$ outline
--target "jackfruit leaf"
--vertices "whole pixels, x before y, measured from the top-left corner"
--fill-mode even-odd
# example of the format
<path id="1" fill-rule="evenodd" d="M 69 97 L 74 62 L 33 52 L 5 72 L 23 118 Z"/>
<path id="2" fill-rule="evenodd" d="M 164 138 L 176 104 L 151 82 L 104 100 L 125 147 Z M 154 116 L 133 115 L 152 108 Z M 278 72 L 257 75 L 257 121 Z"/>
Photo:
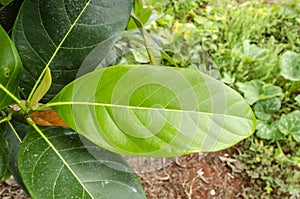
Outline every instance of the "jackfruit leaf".
<path id="1" fill-rule="evenodd" d="M 18 82 L 22 68 L 22 63 L 19 56 L 17 51 L 13 43 L 3 28 L 0 25 L 0 84 L 4 87 L 15 96 L 18 96 Z M 0 88 L 0 110 L 14 103 L 14 102 L 10 96 Z"/>
<path id="2" fill-rule="evenodd" d="M 290 51 L 288 51 L 284 53 L 281 60 L 281 66 L 280 64 L 281 70 L 281 75 L 285 78 L 292 81 L 300 81 L 300 54 Z"/>
<path id="3" fill-rule="evenodd" d="M 179 69 L 168 67 L 143 65 L 139 66 L 130 66 L 120 65 L 101 69 L 88 74 L 67 85 L 50 103 L 43 107 L 50 107 L 56 110 L 63 120 L 72 128 L 99 146 L 120 154 L 131 156 L 169 157 L 196 152 L 221 150 L 229 147 L 250 136 L 254 131 L 256 124 L 254 114 L 245 100 L 235 91 L 207 75 L 192 69 Z"/>
<path id="4" fill-rule="evenodd" d="M 266 121 L 271 119 L 271 114 L 279 110 L 281 106 L 281 102 L 279 98 L 269 98 L 271 99 L 262 100 L 258 101 L 254 106 L 254 112 L 257 118 Z"/>
<path id="5" fill-rule="evenodd" d="M 19 167 L 26 186 L 32 198 L 54 199 L 55 198 L 80 198 L 84 199 L 105 198 L 128 198 L 137 199 L 146 198 L 137 176 L 124 159 L 119 155 L 107 151 L 95 145 L 83 138 L 80 138 L 78 134 L 71 129 L 60 127 L 46 127 L 40 129 L 40 133 L 34 130 L 30 131 L 26 136 L 21 145 L 19 152 Z"/>
<path id="6" fill-rule="evenodd" d="M 21 8 L 14 27 L 12 37 L 19 52 L 24 65 L 24 72 L 20 83 L 25 95 L 28 96 L 45 67 L 48 66 L 52 72 L 52 79 L 53 83 L 49 91 L 43 98 L 43 102 L 49 101 L 53 97 L 67 84 L 76 78 L 77 73 L 83 61 L 86 57 L 97 45 L 110 38 L 124 31 L 127 25 L 132 7 L 132 0 L 87 0 L 67 1 L 45 0 L 25 0 Z M 109 51 L 110 47 L 113 43 L 109 42 L 105 50 Z"/>
<path id="7" fill-rule="evenodd" d="M 260 100 L 263 100 L 276 97 L 281 96 L 283 95 L 282 90 L 280 87 L 272 85 L 273 84 L 267 84 L 259 80 L 255 80 L 257 79 L 247 82 L 243 83 L 238 82 L 237 85 L 239 89 L 244 95 L 245 98 L 248 102 L 251 105 Z"/>
<path id="8" fill-rule="evenodd" d="M 297 110 L 293 112 L 285 115 L 282 115 L 279 121 L 278 127 L 282 134 L 283 133 L 285 135 L 290 135 L 298 142 L 300 142 L 300 111 Z"/>

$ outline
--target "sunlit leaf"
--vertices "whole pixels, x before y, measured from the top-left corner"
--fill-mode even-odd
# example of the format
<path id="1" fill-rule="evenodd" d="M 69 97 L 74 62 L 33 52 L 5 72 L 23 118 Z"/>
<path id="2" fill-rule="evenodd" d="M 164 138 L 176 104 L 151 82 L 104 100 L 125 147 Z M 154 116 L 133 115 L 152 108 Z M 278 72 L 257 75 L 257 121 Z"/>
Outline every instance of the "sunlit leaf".
<path id="1" fill-rule="evenodd" d="M 43 137 L 37 132 L 33 130 L 27 134 L 20 148 L 19 156 L 20 170 L 26 186 L 32 198 L 40 199 L 69 198 L 95 199 L 106 198 L 121 198 L 136 199 L 145 198 L 143 190 L 135 173 L 121 156 L 107 151 L 96 146 L 85 139 L 79 137 L 77 133 L 70 129 L 59 127 L 49 127 L 41 129 Z"/>
<path id="2" fill-rule="evenodd" d="M 267 84 L 259 80 L 255 80 L 257 79 L 247 82 L 243 83 L 238 82 L 237 85 L 238 86 L 240 91 L 243 92 L 244 95 L 246 100 L 252 105 L 253 104 L 259 100 L 263 100 L 276 97 L 281 96 L 283 95 L 282 90 L 280 87 L 272 85 L 273 84 Z"/>
<path id="3" fill-rule="evenodd" d="M 281 74 L 283 77 L 292 81 L 300 81 L 300 54 L 291 51 L 287 51 L 282 57 L 281 64 Z"/>
<path id="4" fill-rule="evenodd" d="M 67 84 L 76 78 L 77 73 L 85 57 L 100 43 L 125 30 L 127 23 L 129 19 L 132 6 L 132 0 L 80 0 L 74 1 L 68 0 L 64 1 L 48 0 L 26 0 L 23 4 L 15 24 L 13 32 L 13 39 L 20 53 L 25 68 L 21 81 L 21 87 L 24 88 L 24 93 L 28 96 L 36 81 L 46 66 L 49 66 L 52 72 L 53 85 L 43 99 L 43 101 L 47 101 L 53 97 L 61 89 Z M 109 43 L 104 50 L 108 51 L 113 43 Z"/>
<path id="5" fill-rule="evenodd" d="M 19 78 L 22 68 L 22 63 L 20 59 L 17 51 L 13 43 L 8 36 L 3 28 L 0 25 L 0 84 L 3 86 L 13 94 L 18 97 L 18 82 Z M 14 102 L 10 96 L 8 96 L 0 87 L 0 110 L 5 107 L 6 107 Z"/>
<path id="6" fill-rule="evenodd" d="M 215 79 L 191 69 L 177 69 L 169 67 L 151 66 L 123 66 L 119 65 L 99 70 L 82 77 L 65 87 L 47 106 L 54 108 L 68 125 L 99 146 L 118 153 L 134 156 L 150 156 L 157 157 L 176 156 L 188 153 L 204 151 L 217 151 L 231 146 L 251 135 L 255 128 L 255 120 L 254 115 L 249 106 L 239 94 Z"/>

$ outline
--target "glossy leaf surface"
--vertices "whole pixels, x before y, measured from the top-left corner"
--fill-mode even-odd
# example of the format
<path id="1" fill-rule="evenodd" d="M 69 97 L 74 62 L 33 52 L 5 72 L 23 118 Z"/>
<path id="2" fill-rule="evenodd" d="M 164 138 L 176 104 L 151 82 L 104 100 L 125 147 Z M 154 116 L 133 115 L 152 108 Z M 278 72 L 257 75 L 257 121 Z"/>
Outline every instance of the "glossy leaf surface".
<path id="1" fill-rule="evenodd" d="M 19 56 L 17 51 L 13 43 L 8 36 L 3 28 L 0 25 L 0 84 L 3 86 L 13 94 L 18 97 L 18 81 L 22 68 L 22 63 Z M 14 103 L 14 102 L 0 87 L 0 110 Z"/>
<path id="2" fill-rule="evenodd" d="M 81 64 L 90 51 L 102 42 L 117 34 L 125 30 L 127 23 L 129 19 L 132 6 L 132 0 L 80 0 L 76 1 L 68 0 L 64 1 L 50 0 L 25 0 L 23 4 L 15 24 L 13 32 L 13 39 L 20 53 L 24 66 L 25 70 L 21 80 L 21 85 L 26 95 L 28 95 L 36 81 L 45 67 L 49 66 L 52 72 L 53 84 L 46 96 L 43 98 L 46 102 L 53 97 L 65 85 L 74 80 Z M 110 50 L 109 46 L 104 50 Z"/>
<path id="3" fill-rule="evenodd" d="M 251 135 L 255 128 L 255 118 L 249 106 L 239 94 L 215 79 L 191 69 L 176 69 L 168 67 L 152 66 L 123 66 L 119 65 L 99 70 L 82 77 L 65 87 L 48 105 L 56 110 L 65 122 L 71 127 L 96 144 L 109 150 L 126 155 L 159 157 L 176 156 L 188 153 L 204 151 L 217 151 L 231 146 Z"/>
<path id="4" fill-rule="evenodd" d="M 31 131 L 25 138 L 21 146 L 19 154 L 20 171 L 31 196 L 38 199 L 71 198 L 82 198 L 86 199 L 91 198 L 97 199 L 102 198 L 121 198 L 136 199 L 145 198 L 144 193 L 136 175 L 122 157 L 98 147 L 83 138 L 80 138 L 77 133 L 70 129 L 59 127 L 48 127 L 42 129 L 43 138 L 37 131 Z"/>

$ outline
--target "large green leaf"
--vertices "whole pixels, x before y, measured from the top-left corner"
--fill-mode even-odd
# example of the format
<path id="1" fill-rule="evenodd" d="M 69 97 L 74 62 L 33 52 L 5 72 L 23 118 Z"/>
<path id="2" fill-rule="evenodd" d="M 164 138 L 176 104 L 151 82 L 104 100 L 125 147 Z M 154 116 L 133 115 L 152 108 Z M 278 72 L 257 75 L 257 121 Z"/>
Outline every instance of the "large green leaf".
<path id="1" fill-rule="evenodd" d="M 83 60 L 93 48 L 102 42 L 115 35 L 121 32 L 125 29 L 130 16 L 130 12 L 132 7 L 132 0 L 79 0 L 75 1 L 69 0 L 25 0 L 16 21 L 13 32 L 13 39 L 19 51 L 24 64 L 25 70 L 21 80 L 21 85 L 26 95 L 29 94 L 34 84 L 46 66 L 49 66 L 52 72 L 53 84 L 48 93 L 44 98 L 44 101 L 51 99 L 63 86 L 74 80 Z M 104 50 L 110 50 L 109 46 Z"/>
<path id="2" fill-rule="evenodd" d="M 283 77 L 292 81 L 300 81 L 300 54 L 291 51 L 287 51 L 282 57 L 281 63 L 280 68 L 281 66 L 281 74 Z"/>
<path id="3" fill-rule="evenodd" d="M 99 70 L 82 77 L 65 87 L 47 106 L 54 108 L 68 125 L 96 144 L 109 150 L 126 155 L 137 156 L 148 156 L 159 157 L 176 156 L 188 153 L 203 151 L 214 151 L 223 149 L 233 145 L 252 134 L 255 128 L 255 120 L 254 115 L 246 101 L 236 92 L 215 79 L 191 69 L 177 69 L 169 67 L 151 66 L 123 66 L 119 65 Z"/>
<path id="4" fill-rule="evenodd" d="M 13 43 L 8 36 L 3 28 L 0 25 L 0 84 L 16 96 L 18 96 L 18 81 L 22 67 L 22 63 L 20 59 L 17 51 Z M 0 88 L 0 110 L 5 107 L 15 102 L 7 95 L 5 91 Z"/>
<path id="5" fill-rule="evenodd" d="M 42 136 L 34 130 L 27 134 L 21 146 L 19 156 L 19 167 L 25 184 L 33 198 L 41 199 L 68 198 L 93 198 L 97 199 L 104 198 L 126 198 L 130 199 L 145 198 L 144 193 L 136 175 L 133 171 L 121 156 L 107 151 L 101 148 L 96 146 L 85 139 L 79 137 L 77 133 L 70 129 L 59 127 L 48 127 L 42 129 Z"/>

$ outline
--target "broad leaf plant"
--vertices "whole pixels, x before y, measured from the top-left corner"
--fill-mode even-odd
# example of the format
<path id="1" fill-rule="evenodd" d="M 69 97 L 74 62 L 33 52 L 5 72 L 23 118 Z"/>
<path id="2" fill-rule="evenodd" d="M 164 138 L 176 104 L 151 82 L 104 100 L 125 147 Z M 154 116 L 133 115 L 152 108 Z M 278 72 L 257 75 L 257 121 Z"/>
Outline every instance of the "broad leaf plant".
<path id="1" fill-rule="evenodd" d="M 139 28 L 141 23 L 133 12 L 134 4 L 133 0 L 67 0 L 63 1 L 51 0 L 30 0 L 1 1 L 0 14 L 7 18 L 1 20 L 1 25 L 17 17 L 13 24 L 0 26 L 0 179 L 5 179 L 12 174 L 21 187 L 33 198 L 42 199 L 60 198 L 146 198 L 136 174 L 122 156 L 163 157 L 173 157 L 195 152 L 216 151 L 227 148 L 250 136 L 253 132 L 256 124 L 254 115 L 246 101 L 236 92 L 213 78 L 194 69 L 169 67 L 151 64 L 127 65 L 121 64 L 104 68 L 91 65 L 82 70 L 82 64 L 93 50 L 97 48 L 101 49 L 96 60 L 103 60 L 112 48 L 116 37 L 126 30 L 128 23 L 132 29 L 134 21 Z M 55 115 L 47 120 L 36 115 L 51 114 Z M 57 116 L 61 123 L 49 122 Z M 8 9 L 15 10 L 8 15 Z M 150 60 L 154 59 L 149 51 Z"/>

